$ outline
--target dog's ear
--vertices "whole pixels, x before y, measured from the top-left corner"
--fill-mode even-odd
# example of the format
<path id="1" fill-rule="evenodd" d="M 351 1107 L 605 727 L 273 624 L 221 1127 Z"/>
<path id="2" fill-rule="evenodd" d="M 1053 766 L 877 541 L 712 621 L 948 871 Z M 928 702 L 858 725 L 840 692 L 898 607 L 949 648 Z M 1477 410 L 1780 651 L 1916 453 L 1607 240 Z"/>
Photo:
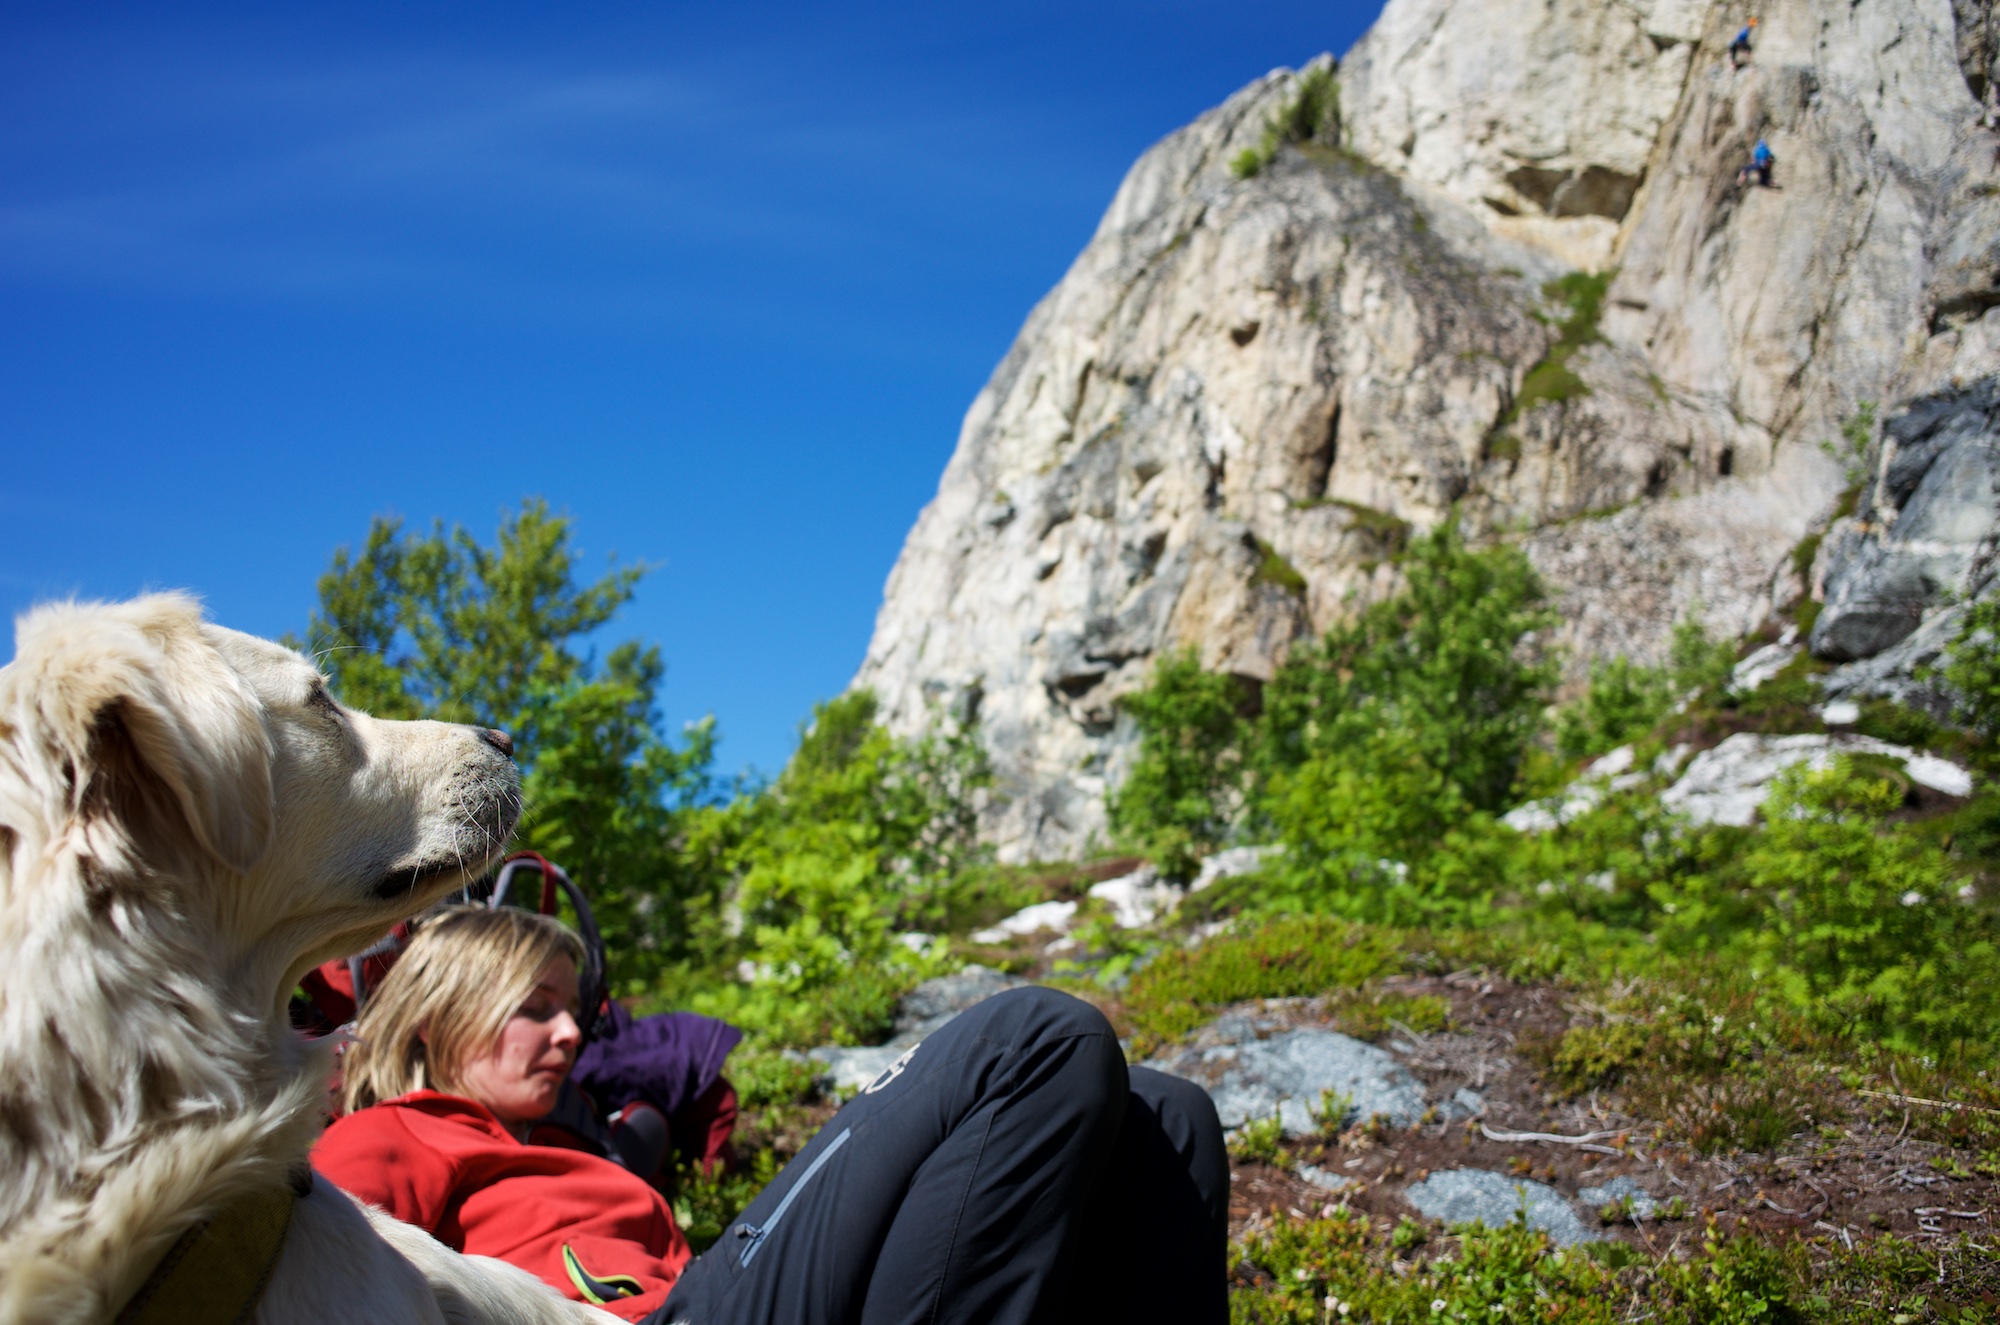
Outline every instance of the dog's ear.
<path id="1" fill-rule="evenodd" d="M 136 838 L 178 837 L 236 871 L 249 870 L 268 848 L 273 834 L 272 752 L 261 705 L 242 677 L 202 635 L 200 606 L 189 597 L 167 594 L 115 605 L 60 605 L 37 609 L 18 622 L 16 669 L 21 667 L 44 747 L 61 762 L 76 806 L 87 813 L 116 815 Z"/>

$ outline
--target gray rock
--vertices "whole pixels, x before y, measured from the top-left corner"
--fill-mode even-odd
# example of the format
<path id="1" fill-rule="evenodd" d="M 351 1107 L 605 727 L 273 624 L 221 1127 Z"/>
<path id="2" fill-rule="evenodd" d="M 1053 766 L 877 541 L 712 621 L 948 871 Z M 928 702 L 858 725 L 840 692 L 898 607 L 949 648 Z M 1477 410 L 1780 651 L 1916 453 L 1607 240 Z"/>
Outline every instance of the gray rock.
<path id="1" fill-rule="evenodd" d="M 907 1047 L 920 1041 L 959 1013 L 996 994 L 1023 984 L 1021 980 L 983 966 L 969 965 L 952 975 L 938 977 L 920 984 L 899 1001 L 890 1045 Z"/>
<path id="2" fill-rule="evenodd" d="M 1840 662 L 1870 657 L 1894 646 L 1916 631 L 1928 614 L 1972 589 L 1974 578 L 1987 572 L 2000 529 L 2000 378 L 1989 377 L 1971 386 L 1919 399 L 1885 426 L 1881 472 L 1872 509 L 1839 525 L 1826 539 L 1822 573 L 1825 603 L 1812 630 L 1811 646 L 1816 656 Z"/>
<path id="3" fill-rule="evenodd" d="M 1147 1065 L 1199 1083 L 1209 1090 L 1225 1128 L 1235 1129 L 1249 1122 L 1278 1115 L 1287 1136 L 1308 1136 L 1319 1129 L 1313 1114 L 1327 1090 L 1349 1097 L 1348 1122 L 1381 1114 L 1397 1127 L 1415 1124 L 1428 1109 L 1423 1086 L 1386 1051 L 1336 1032 L 1300 1028 L 1257 1039 L 1255 1026 L 1243 1017 L 1210 1026 L 1189 1049 L 1153 1061 Z"/>
<path id="4" fill-rule="evenodd" d="M 1540 1183 L 1516 1179 L 1490 1170 L 1464 1169 L 1433 1173 L 1428 1179 L 1405 1190 L 1405 1199 L 1423 1215 L 1452 1225 L 1479 1222 L 1491 1227 L 1500 1227 L 1523 1215 L 1528 1226 L 1543 1231 L 1559 1245 L 1571 1245 L 1594 1240 L 1570 1204 L 1556 1190 Z"/>
<path id="5" fill-rule="evenodd" d="M 1334 1173 L 1321 1167 L 1309 1164 L 1299 1164 L 1295 1171 L 1298 1177 L 1330 1194 L 1340 1194 L 1362 1186 L 1361 1182 L 1355 1178 Z"/>
<path id="6" fill-rule="evenodd" d="M 1968 796 L 1972 790 L 1969 772 L 1946 760 L 1858 734 L 1845 733 L 1774 736 L 1739 732 L 1694 758 L 1678 781 L 1661 794 L 1661 803 L 1686 813 L 1694 823 L 1746 826 L 1753 822 L 1779 774 L 1801 764 L 1817 769 L 1829 767 L 1840 754 L 1872 754 L 1900 760 L 1912 780 L 1952 796 Z"/>
<path id="7" fill-rule="evenodd" d="M 825 1066 L 820 1079 L 834 1090 L 855 1091 L 865 1086 L 889 1067 L 905 1050 L 902 1046 L 884 1045 L 860 1047 L 817 1047 L 807 1051 L 807 1056 Z"/>
<path id="8" fill-rule="evenodd" d="M 1581 1188 L 1578 1193 L 1578 1201 L 1593 1211 L 1622 1200 L 1630 1199 L 1632 1212 L 1639 1219 L 1652 1219 L 1658 1208 L 1658 1202 L 1630 1176 L 1620 1175 L 1599 1186 Z"/>

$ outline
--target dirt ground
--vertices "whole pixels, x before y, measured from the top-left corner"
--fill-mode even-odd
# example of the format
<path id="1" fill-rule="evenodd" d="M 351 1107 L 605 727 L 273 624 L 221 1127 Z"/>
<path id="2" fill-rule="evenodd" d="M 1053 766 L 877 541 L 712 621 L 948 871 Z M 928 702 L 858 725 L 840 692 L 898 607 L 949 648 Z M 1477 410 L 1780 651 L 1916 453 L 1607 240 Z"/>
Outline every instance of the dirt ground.
<path id="1" fill-rule="evenodd" d="M 1232 1234 L 1239 1236 L 1276 1209 L 1303 1217 L 1341 1203 L 1391 1222 L 1417 1214 L 1401 1197 L 1402 1188 L 1444 1168 L 1483 1168 L 1541 1181 L 1574 1199 L 1579 1189 L 1629 1175 L 1663 1204 L 1680 1196 L 1687 1219 L 1610 1222 L 1603 1233 L 1664 1255 L 1680 1239 L 1698 1236 L 1704 1217 L 1712 1214 L 1726 1232 L 1741 1224 L 1772 1232 L 1824 1233 L 1848 1241 L 1890 1231 L 1917 1240 L 1948 1240 L 1993 1229 L 2000 1182 L 1968 1173 L 1977 1156 L 1913 1136 L 1912 1123 L 1934 1105 L 1840 1090 L 1820 1097 L 1812 1125 L 1769 1154 L 1701 1155 L 1671 1139 L 1658 1121 L 1624 1112 L 1616 1091 L 1565 1100 L 1552 1093 L 1519 1046 L 1533 1034 L 1551 1038 L 1570 1026 L 1573 1013 L 1562 991 L 1463 974 L 1386 981 L 1396 993 L 1442 995 L 1452 1007 L 1450 1030 L 1424 1035 L 1396 1031 L 1380 1040 L 1440 1097 L 1469 1086 L 1486 1101 L 1480 1117 L 1394 1131 L 1353 1128 L 1333 1141 L 1301 1147 L 1292 1157 L 1362 1184 L 1335 1197 L 1285 1170 L 1262 1164 L 1238 1165 L 1233 1177 Z M 1293 1025 L 1330 1024 L 1317 999 L 1260 1003 L 1263 1014 Z"/>

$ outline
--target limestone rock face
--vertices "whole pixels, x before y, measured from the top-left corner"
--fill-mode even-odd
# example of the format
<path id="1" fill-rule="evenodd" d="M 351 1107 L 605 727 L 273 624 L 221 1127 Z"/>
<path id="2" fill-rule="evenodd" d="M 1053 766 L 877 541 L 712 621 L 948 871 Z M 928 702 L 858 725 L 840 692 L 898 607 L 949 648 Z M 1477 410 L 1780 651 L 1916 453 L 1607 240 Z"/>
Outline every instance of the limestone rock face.
<path id="1" fill-rule="evenodd" d="M 1131 170 L 1083 254 L 1035 311 L 967 415 L 956 451 L 892 573 L 859 683 L 876 689 L 892 727 L 913 732 L 942 712 L 977 717 L 1000 779 L 987 827 L 1011 859 L 1069 855 L 1104 830 L 1104 792 L 1121 777 L 1135 734 L 1118 705 L 1165 649 L 1192 646 L 1209 667 L 1267 680 L 1293 643 L 1396 586 L 1393 556 L 1407 536 L 1458 511 L 1476 537 L 1517 539 L 1558 594 L 1574 663 L 1609 651 L 1657 659 L 1677 617 L 1699 610 L 1717 630 L 1746 631 L 1805 589 L 1790 553 L 1831 515 L 1848 475 L 1821 446 L 1864 401 L 1955 400 L 2000 365 L 2000 140 L 1988 126 L 1991 14 L 1985 0 L 1772 0 L 1751 62 L 1739 70 L 1724 51 L 1741 15 L 1718 0 L 1396 0 L 1338 68 L 1343 121 L 1337 142 L 1290 145 L 1247 180 L 1229 168 L 1297 91 L 1299 75 L 1277 70 L 1150 149 Z M 1868 601 L 1923 618 L 1947 582 L 1962 592 L 1982 553 L 1913 573 L 1863 518 L 1826 541 L 1824 582 L 1844 594 L 1825 648 L 1868 648 L 1889 635 L 1865 622 Z M 1963 543 L 1995 508 L 1984 446 L 1958 423 L 1907 444 L 1934 458 L 1900 498 L 1884 487 L 1879 509 Z M 1559 348 L 1550 281 L 1574 269 L 1614 271 L 1594 340 Z M 1744 187 L 1735 174 L 1760 136 L 1777 153 L 1777 189 Z"/>

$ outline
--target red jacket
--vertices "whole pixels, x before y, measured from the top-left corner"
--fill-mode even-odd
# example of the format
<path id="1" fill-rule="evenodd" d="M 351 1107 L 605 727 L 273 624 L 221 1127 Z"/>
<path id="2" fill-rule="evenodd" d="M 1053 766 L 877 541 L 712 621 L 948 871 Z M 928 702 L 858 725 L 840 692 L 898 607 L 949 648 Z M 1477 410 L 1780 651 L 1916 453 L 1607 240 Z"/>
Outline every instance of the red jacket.
<path id="1" fill-rule="evenodd" d="M 501 1259 L 531 1272 L 575 1300 L 593 1302 L 634 1321 L 659 1307 L 692 1254 L 664 1199 L 645 1181 L 608 1160 L 585 1151 L 519 1142 L 486 1108 L 471 1100 L 433 1091 L 419 1091 L 337 1119 L 311 1154 L 314 1167 L 343 1191 L 429 1233 L 458 1251 Z"/>

